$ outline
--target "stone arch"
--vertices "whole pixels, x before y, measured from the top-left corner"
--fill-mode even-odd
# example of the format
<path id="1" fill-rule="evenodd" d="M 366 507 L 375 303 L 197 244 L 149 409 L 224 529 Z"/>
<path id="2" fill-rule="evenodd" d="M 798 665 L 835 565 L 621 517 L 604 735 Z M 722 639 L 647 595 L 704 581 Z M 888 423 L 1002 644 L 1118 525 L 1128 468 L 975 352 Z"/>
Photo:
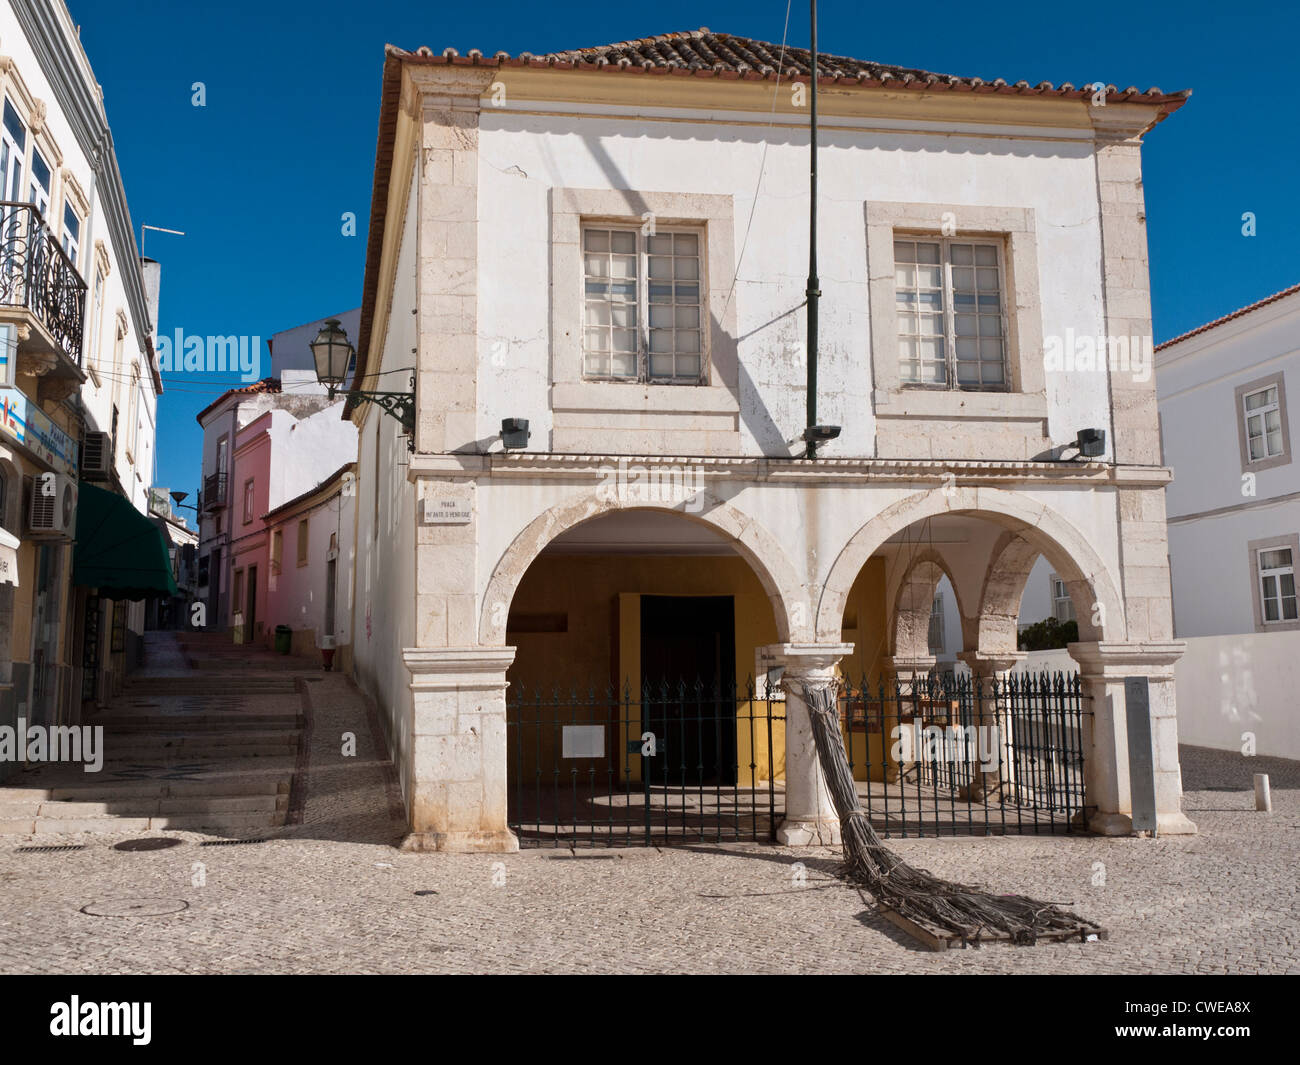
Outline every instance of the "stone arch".
<path id="1" fill-rule="evenodd" d="M 958 585 L 940 553 L 931 548 L 918 553 L 910 562 L 901 579 L 895 599 L 893 622 L 890 628 L 892 655 L 906 657 L 923 657 L 929 654 L 929 626 L 934 595 L 941 578 L 947 577 L 954 596 L 960 617 L 965 617 Z"/>
<path id="2" fill-rule="evenodd" d="M 898 501 L 877 514 L 850 539 L 832 565 L 817 606 L 816 629 L 819 641 L 831 641 L 839 638 L 845 601 L 861 567 L 888 539 L 919 520 L 944 514 L 965 514 L 1001 525 L 1046 556 L 1070 587 L 1077 606 L 1087 603 L 1087 617 L 1080 613 L 1080 640 L 1123 640 L 1125 617 L 1121 599 L 1102 559 L 1081 532 L 1053 509 L 1008 491 L 984 487 L 967 487 L 948 492 L 925 489 Z M 1092 624 L 1092 603 L 1100 606 L 1100 624 Z"/>
<path id="3" fill-rule="evenodd" d="M 977 649 L 984 653 L 1015 652 L 1018 645 L 1018 624 L 1021 600 L 1034 563 L 1042 552 L 1020 532 L 1007 530 L 995 544 L 980 599 L 981 607 L 978 622 Z M 1084 582 L 1077 582 L 1069 589 L 1073 598 L 1076 587 L 1085 594 L 1087 586 Z M 1076 612 L 1083 617 L 1076 599 Z"/>
<path id="4" fill-rule="evenodd" d="M 776 538 L 752 517 L 708 492 L 701 493 L 704 504 L 698 513 L 685 512 L 680 506 L 657 506 L 640 501 L 622 502 L 611 493 L 591 492 L 553 506 L 531 521 L 514 539 L 495 566 L 481 605 L 479 635 L 481 645 L 504 646 L 507 614 L 521 578 L 546 545 L 563 532 L 601 516 L 622 510 L 652 510 L 676 515 L 707 526 L 730 539 L 739 554 L 745 559 L 763 586 L 771 603 L 780 642 L 804 642 L 812 639 L 811 613 L 807 591 Z"/>

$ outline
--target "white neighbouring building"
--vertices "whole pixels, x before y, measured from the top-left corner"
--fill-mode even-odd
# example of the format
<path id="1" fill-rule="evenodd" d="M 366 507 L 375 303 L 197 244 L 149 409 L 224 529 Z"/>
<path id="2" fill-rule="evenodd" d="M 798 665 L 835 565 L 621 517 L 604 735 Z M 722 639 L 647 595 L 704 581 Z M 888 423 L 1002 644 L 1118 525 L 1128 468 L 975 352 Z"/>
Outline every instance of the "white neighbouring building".
<path id="1" fill-rule="evenodd" d="M 1300 683 L 1300 620 L 1294 573 L 1300 561 L 1300 465 L 1294 462 L 1287 399 L 1300 391 L 1300 286 L 1293 286 L 1161 345 L 1157 351 L 1158 393 L 1165 461 L 1176 471 L 1168 493 L 1168 529 L 1176 634 L 1189 645 L 1177 667 L 1180 727 L 1185 742 L 1230 750 L 1244 749 L 1252 733 L 1255 753 L 1300 759 L 1300 723 L 1295 694 Z"/>
<path id="2" fill-rule="evenodd" d="M 111 698 L 138 653 L 146 615 L 139 585 L 150 582 L 170 591 L 161 536 L 152 555 L 159 565 L 152 574 L 111 567 L 114 545 L 77 526 L 91 496 L 117 529 L 148 530 L 148 493 L 154 478 L 158 396 L 162 390 L 152 347 L 158 301 L 158 264 L 139 256 L 103 98 L 74 21 L 62 0 L 9 0 L 0 7 L 0 365 L 0 557 L 15 552 L 0 578 L 0 724 L 12 724 L 16 716 L 46 723 L 76 723 L 82 710 Z M 55 506 L 37 505 L 36 483 L 53 487 Z"/>
<path id="3" fill-rule="evenodd" d="M 509 695 L 531 683 L 644 680 L 643 667 L 692 653 L 673 641 L 673 627 L 715 637 L 709 670 L 742 678 L 761 656 L 784 666 L 785 720 L 770 772 L 782 781 L 785 843 L 834 841 L 839 827 L 816 762 L 803 698 L 845 675 L 907 679 L 934 667 L 927 641 L 935 588 L 946 576 L 959 605 L 962 659 L 983 678 L 1014 668 L 1020 594 L 1039 554 L 1061 575 L 1078 610 L 1081 642 L 1072 646 L 1094 713 L 1083 740 L 1089 827 L 1112 835 L 1133 829 L 1124 677 L 1148 678 L 1156 808 L 1161 832 L 1194 831 L 1181 809 L 1173 669 L 1183 647 L 1173 637 L 1154 381 L 1149 372 L 1044 358 L 1053 337 L 1151 337 L 1141 139 L 1187 95 L 1111 88 L 1100 105 L 1091 91 L 957 78 L 824 55 L 821 62 L 821 316 L 819 422 L 843 427 L 838 438 L 804 459 L 808 115 L 791 90 L 809 77 L 808 53 L 702 30 L 544 57 L 389 51 L 385 63 L 356 376 L 361 390 L 392 390 L 408 366 L 416 371 L 414 435 L 371 402 L 348 407 L 359 429 L 354 675 L 379 706 L 408 811 L 411 849 L 506 850 L 518 845 L 510 803 L 534 775 L 510 745 L 528 723 L 509 710 Z M 592 725 L 553 772 L 629 776 L 640 771 Z M 1083 460 L 1074 443 L 1089 428 L 1106 432 L 1103 453 Z"/>

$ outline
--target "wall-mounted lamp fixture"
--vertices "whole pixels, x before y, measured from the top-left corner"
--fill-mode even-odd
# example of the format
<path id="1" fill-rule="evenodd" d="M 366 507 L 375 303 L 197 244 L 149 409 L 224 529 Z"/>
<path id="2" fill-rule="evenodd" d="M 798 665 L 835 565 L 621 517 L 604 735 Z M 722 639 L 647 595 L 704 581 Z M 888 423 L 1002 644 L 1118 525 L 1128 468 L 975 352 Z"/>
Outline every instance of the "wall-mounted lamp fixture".
<path id="1" fill-rule="evenodd" d="M 327 388 L 331 401 L 343 385 L 355 351 L 338 319 L 327 319 L 309 346 L 312 352 L 318 378 Z M 349 402 L 372 402 L 399 421 L 408 437 L 408 450 L 414 453 L 415 399 L 415 371 L 410 369 L 410 392 L 374 392 L 349 388 L 347 392 Z"/>
<path id="2" fill-rule="evenodd" d="M 810 451 L 815 451 L 816 445 L 836 439 L 841 434 L 841 427 L 834 425 L 812 425 L 805 429 L 801 437 L 803 441 L 810 445 Z M 810 453 L 808 457 L 815 457 Z"/>

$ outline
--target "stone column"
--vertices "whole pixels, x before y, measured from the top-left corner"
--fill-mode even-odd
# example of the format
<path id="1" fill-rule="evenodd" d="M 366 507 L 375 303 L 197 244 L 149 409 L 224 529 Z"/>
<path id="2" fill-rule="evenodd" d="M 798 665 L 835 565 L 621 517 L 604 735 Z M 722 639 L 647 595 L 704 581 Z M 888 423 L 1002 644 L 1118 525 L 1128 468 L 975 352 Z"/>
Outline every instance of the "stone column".
<path id="1" fill-rule="evenodd" d="M 978 714 L 982 707 L 982 715 L 973 723 L 978 727 L 996 727 L 999 765 L 995 770 L 987 771 L 980 765 L 973 765 L 971 783 L 966 790 L 971 801 L 982 801 L 986 796 L 997 797 L 1003 786 L 1013 783 L 1014 766 L 1008 755 L 1008 745 L 1014 741 L 1010 729 L 1010 721 L 1004 704 L 1000 705 L 993 699 L 992 684 L 996 681 L 1000 687 L 1014 668 L 1027 657 L 1027 652 L 996 652 L 962 651 L 956 657 L 970 668 L 975 689 L 975 706 Z"/>
<path id="2" fill-rule="evenodd" d="M 1158 834 L 1194 834 L 1196 827 L 1181 810 L 1181 778 L 1178 755 L 1175 709 L 1174 664 L 1186 648 L 1183 642 L 1149 643 L 1084 642 L 1069 645 L 1069 652 L 1080 664 L 1085 693 L 1091 696 L 1091 718 L 1085 716 L 1084 754 L 1085 804 L 1096 807 L 1089 817 L 1088 829 L 1106 835 L 1125 835 L 1132 832 L 1132 808 L 1124 679 L 1141 675 L 1149 680 L 1151 727 Z"/>
<path id="3" fill-rule="evenodd" d="M 778 832 L 778 841 L 787 846 L 836 845 L 841 842 L 840 823 L 827 789 L 817 753 L 804 692 L 829 689 L 838 693 L 837 663 L 854 648 L 852 644 L 783 644 L 773 648 L 776 659 L 785 666 L 781 683 L 786 693 L 785 818 Z"/>
<path id="4" fill-rule="evenodd" d="M 405 649 L 402 656 L 411 673 L 414 708 L 411 750 L 411 831 L 403 843 L 402 850 L 467 852 L 518 851 L 518 840 L 507 826 L 506 671 L 514 657 L 514 647 L 446 647 Z"/>

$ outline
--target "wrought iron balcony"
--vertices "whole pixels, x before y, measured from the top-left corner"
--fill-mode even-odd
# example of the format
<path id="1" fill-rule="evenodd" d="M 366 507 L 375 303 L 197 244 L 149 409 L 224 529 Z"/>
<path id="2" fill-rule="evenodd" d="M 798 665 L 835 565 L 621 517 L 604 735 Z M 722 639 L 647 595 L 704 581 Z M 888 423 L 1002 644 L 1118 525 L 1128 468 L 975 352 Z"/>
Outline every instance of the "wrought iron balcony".
<path id="1" fill-rule="evenodd" d="M 80 369 L 82 360 L 83 324 L 87 285 L 46 224 L 41 213 L 33 204 L 0 200 L 0 306 L 21 307 L 31 312 L 53 339 L 58 349 Z"/>
<path id="2" fill-rule="evenodd" d="M 213 511 L 227 505 L 227 477 L 225 473 L 215 473 L 205 477 L 202 494 L 201 504 L 204 511 Z"/>

